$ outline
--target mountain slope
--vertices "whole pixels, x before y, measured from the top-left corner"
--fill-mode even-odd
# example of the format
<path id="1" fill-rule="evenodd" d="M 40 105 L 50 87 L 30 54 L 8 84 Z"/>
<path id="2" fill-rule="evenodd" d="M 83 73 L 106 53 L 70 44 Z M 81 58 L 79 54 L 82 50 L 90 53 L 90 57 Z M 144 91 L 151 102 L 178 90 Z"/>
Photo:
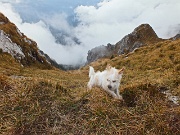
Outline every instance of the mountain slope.
<path id="1" fill-rule="evenodd" d="M 7 17 L 5 17 L 1 12 L 0 15 L 0 48 L 2 51 L 0 52 L 7 52 L 24 66 L 35 66 L 45 68 L 52 68 L 51 64 L 45 59 L 45 57 L 40 54 L 36 42 L 35 42 L 27 37 L 22 33 L 19 30 L 14 24 L 9 21 Z"/>
<path id="2" fill-rule="evenodd" d="M 35 68 L 30 68 L 12 67 L 10 64 L 3 68 L 1 64 L 0 67 L 4 70 L 0 70 L 0 96 L 1 100 L 0 107 L 0 134 L 57 134 L 105 134 L 109 135 L 114 134 L 134 134 L 138 135 L 145 134 L 164 134 L 179 135 L 180 123 L 180 106 L 170 101 L 164 92 L 169 91 L 175 96 L 180 96 L 180 71 L 180 40 L 171 41 L 171 39 L 148 46 L 145 46 L 134 51 L 134 53 L 125 54 L 111 59 L 107 58 L 100 59 L 90 64 L 91 66 L 95 67 L 95 70 L 104 70 L 108 63 L 117 68 L 125 67 L 126 69 L 123 76 L 120 91 L 124 98 L 124 102 L 116 101 L 100 88 L 94 88 L 90 91 L 87 91 L 88 73 L 89 65 L 79 70 L 66 72 L 59 70 L 42 70 Z M 3 55 L 4 64 L 5 63 L 9 63 Z"/>

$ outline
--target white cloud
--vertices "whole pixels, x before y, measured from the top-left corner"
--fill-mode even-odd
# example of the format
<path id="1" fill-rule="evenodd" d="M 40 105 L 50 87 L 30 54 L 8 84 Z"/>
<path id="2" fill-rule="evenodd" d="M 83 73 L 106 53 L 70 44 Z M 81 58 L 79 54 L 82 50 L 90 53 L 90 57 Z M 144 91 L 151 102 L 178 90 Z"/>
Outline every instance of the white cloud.
<path id="1" fill-rule="evenodd" d="M 133 1 L 135 0 L 105 0 L 99 3 L 97 7 L 93 6 L 80 6 L 75 9 L 75 11 L 77 18 L 81 23 L 76 29 L 78 32 L 78 36 L 79 38 L 83 36 L 85 38 L 93 44 L 93 42 L 99 43 L 104 41 L 107 42 L 107 38 L 110 43 L 115 43 L 119 40 L 124 36 L 133 30 L 134 28 L 143 23 L 149 23 L 155 30 L 159 37 L 164 38 L 168 38 L 175 35 L 177 31 L 173 31 L 175 30 L 169 28 L 176 27 L 180 24 L 180 0 L 155 0 L 149 1 L 139 0 Z"/>
<path id="2" fill-rule="evenodd" d="M 0 0 L 0 2 L 11 3 L 19 3 L 23 0 Z"/>
<path id="3" fill-rule="evenodd" d="M 6 16 L 12 21 L 13 21 L 13 23 L 17 24 L 21 23 L 22 20 L 21 19 L 19 15 L 19 14 L 16 13 L 16 12 L 11 5 L 12 4 L 6 3 L 4 3 L 0 2 L 0 12 L 1 12 Z"/>
<path id="4" fill-rule="evenodd" d="M 67 16 L 68 18 L 67 14 L 63 13 L 58 13 L 60 14 L 54 14 L 50 16 L 48 15 L 47 17 L 46 15 L 42 16 L 42 19 L 49 25 L 58 30 L 68 32 L 66 33 L 71 33 L 71 29 L 72 29 L 68 22 L 67 21 Z"/>

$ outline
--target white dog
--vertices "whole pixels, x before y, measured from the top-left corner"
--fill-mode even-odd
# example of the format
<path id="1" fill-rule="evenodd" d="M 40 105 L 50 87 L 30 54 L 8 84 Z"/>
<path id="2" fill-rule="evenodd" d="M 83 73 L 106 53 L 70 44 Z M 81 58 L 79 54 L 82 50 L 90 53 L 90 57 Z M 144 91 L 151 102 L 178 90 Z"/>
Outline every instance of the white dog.
<path id="1" fill-rule="evenodd" d="M 90 79 L 88 83 L 88 88 L 91 89 L 92 89 L 93 86 L 97 86 L 101 87 L 108 93 L 114 97 L 114 98 L 122 100 L 122 96 L 119 93 L 119 88 L 121 79 L 123 74 L 124 68 L 123 68 L 119 70 L 115 69 L 115 68 L 110 66 L 109 64 L 106 69 L 107 70 L 105 70 L 101 72 L 99 71 L 95 73 L 94 68 L 90 66 L 89 71 L 89 77 Z"/>

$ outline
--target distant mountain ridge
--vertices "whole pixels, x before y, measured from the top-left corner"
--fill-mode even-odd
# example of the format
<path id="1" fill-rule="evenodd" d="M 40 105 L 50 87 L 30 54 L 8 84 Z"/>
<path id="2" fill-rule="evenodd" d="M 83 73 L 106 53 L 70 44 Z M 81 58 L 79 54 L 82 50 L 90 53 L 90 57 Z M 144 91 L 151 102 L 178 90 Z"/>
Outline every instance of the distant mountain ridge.
<path id="1" fill-rule="evenodd" d="M 114 45 L 109 44 L 106 46 L 102 45 L 94 48 L 88 51 L 87 61 L 86 64 L 88 64 L 92 62 L 97 60 L 98 59 L 108 57 L 112 57 L 115 55 L 127 54 L 127 53 L 131 52 L 135 49 L 140 47 L 153 44 L 158 42 L 165 41 L 165 39 L 163 39 L 159 38 L 153 29 L 149 24 L 141 24 L 141 25 L 136 28 L 135 28 L 133 32 L 125 36 L 118 42 Z M 179 38 L 180 38 L 180 34 L 178 34 L 174 37 L 169 39 L 170 40 L 175 40 Z"/>

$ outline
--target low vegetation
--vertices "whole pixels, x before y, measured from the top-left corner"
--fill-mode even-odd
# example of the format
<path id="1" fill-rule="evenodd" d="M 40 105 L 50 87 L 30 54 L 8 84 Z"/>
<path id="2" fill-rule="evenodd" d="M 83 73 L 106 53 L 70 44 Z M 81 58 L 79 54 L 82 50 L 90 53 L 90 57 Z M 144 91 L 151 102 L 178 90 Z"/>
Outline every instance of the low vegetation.
<path id="1" fill-rule="evenodd" d="M 41 70 L 36 67 L 22 67 L 7 54 L 0 53 L 0 100 L 0 134 L 26 135 L 37 134 L 41 135 L 46 134 L 63 135 L 67 134 L 72 135 L 99 135 L 103 134 L 108 135 L 140 135 L 144 134 L 157 135 L 180 135 L 180 106 L 168 100 L 168 98 L 161 92 L 170 90 L 174 96 L 180 96 L 180 71 L 180 40 L 172 41 L 169 40 L 135 50 L 135 52 L 111 58 L 102 59 L 90 64 L 97 70 L 104 70 L 108 63 L 117 68 L 125 67 L 126 69 L 121 83 L 120 92 L 123 96 L 124 102 L 116 100 L 111 97 L 100 88 L 94 88 L 90 91 L 87 91 L 88 73 L 88 65 L 78 70 L 65 72 L 57 69 L 45 70 Z"/>

